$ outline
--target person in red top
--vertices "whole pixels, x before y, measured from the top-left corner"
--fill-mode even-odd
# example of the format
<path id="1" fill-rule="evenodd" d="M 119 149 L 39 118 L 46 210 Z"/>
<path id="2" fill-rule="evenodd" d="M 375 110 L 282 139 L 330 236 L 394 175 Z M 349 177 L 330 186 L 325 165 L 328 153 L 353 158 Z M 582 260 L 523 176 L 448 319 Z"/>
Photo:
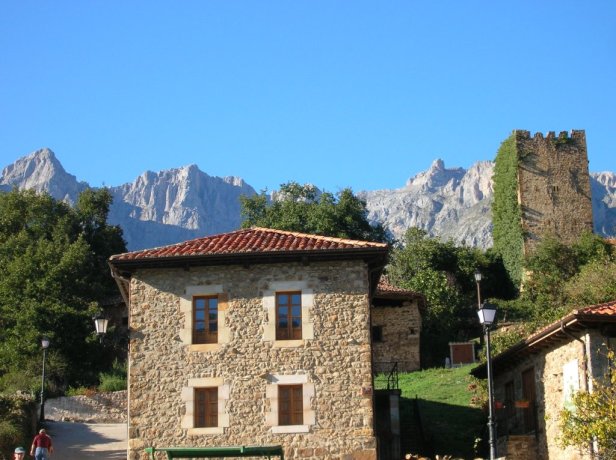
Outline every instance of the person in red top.
<path id="1" fill-rule="evenodd" d="M 31 447 L 30 455 L 34 456 L 35 460 L 49 460 L 49 455 L 53 453 L 53 447 L 51 438 L 47 435 L 45 429 L 41 429 L 38 435 L 35 436 Z"/>

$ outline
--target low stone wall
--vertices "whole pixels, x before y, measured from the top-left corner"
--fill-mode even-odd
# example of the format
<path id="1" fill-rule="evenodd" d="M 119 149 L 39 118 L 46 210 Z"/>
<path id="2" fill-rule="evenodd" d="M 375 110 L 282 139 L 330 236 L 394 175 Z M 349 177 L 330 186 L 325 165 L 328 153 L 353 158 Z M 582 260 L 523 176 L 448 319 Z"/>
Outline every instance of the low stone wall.
<path id="1" fill-rule="evenodd" d="M 78 396 L 63 397 L 48 399 L 45 403 L 45 417 L 49 420 L 93 423 L 127 423 L 127 391 L 117 391 L 119 392 L 100 393 L 96 393 L 91 396 L 82 395 Z"/>

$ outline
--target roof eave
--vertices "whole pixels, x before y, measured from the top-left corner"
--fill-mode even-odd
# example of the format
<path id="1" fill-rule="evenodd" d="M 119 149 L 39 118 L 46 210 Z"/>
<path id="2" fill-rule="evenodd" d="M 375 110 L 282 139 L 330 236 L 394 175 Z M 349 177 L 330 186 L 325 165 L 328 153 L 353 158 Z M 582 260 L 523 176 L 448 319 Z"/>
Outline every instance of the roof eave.
<path id="1" fill-rule="evenodd" d="M 385 265 L 387 258 L 388 248 L 384 247 L 380 248 L 352 248 L 306 251 L 274 251 L 219 254 L 161 257 L 133 259 L 110 259 L 109 264 L 118 270 L 130 273 L 138 269 L 151 268 L 183 268 L 201 266 L 230 265 L 250 265 L 260 263 L 277 263 L 295 261 L 340 260 L 361 259 L 368 259 L 371 265 Z"/>
<path id="2" fill-rule="evenodd" d="M 605 315 L 582 314 L 575 311 L 554 323 L 545 329 L 515 344 L 492 358 L 492 362 L 495 372 L 505 367 L 510 362 L 515 360 L 516 355 L 524 351 L 528 354 L 534 353 L 541 343 L 551 338 L 559 340 L 563 340 L 568 336 L 561 331 L 564 329 L 570 329 L 574 326 L 590 326 L 594 324 L 605 323 L 616 323 L 616 317 Z M 478 378 L 485 378 L 487 372 L 485 363 L 472 369 L 471 374 Z"/>

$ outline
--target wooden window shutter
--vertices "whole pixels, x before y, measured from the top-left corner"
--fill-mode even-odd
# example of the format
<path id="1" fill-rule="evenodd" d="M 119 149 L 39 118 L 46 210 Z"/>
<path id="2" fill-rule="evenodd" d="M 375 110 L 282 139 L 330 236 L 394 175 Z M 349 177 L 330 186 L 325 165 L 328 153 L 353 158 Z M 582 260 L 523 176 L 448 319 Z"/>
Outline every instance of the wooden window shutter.
<path id="1" fill-rule="evenodd" d="M 303 390 L 302 385 L 279 385 L 278 390 L 278 407 L 279 425 L 303 425 Z"/>
<path id="2" fill-rule="evenodd" d="M 194 424 L 195 428 L 204 427 L 218 427 L 218 387 L 209 387 L 207 388 L 195 388 L 194 403 Z"/>

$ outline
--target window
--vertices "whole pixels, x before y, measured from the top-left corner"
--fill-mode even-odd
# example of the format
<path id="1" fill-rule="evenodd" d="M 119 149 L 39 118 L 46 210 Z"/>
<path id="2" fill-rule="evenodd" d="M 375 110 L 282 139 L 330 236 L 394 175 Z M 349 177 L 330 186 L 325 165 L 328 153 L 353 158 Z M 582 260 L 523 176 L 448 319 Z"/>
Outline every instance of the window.
<path id="1" fill-rule="evenodd" d="M 302 385 L 278 385 L 278 425 L 303 425 L 303 398 Z"/>
<path id="2" fill-rule="evenodd" d="M 202 378 L 189 378 L 181 392 L 181 397 L 184 407 L 184 413 L 181 420 L 181 427 L 186 430 L 187 436 L 215 435 L 223 434 L 226 428 L 230 426 L 230 421 L 227 406 L 230 395 L 230 382 L 226 381 L 220 377 L 206 377 Z"/>
<path id="3" fill-rule="evenodd" d="M 372 326 L 372 341 L 375 342 L 382 342 L 383 340 L 383 326 Z"/>
<path id="4" fill-rule="evenodd" d="M 314 320 L 312 311 L 315 304 L 315 295 L 310 282 L 305 280 L 280 280 L 270 282 L 263 290 L 262 304 L 264 309 L 263 322 L 263 341 L 273 342 L 273 348 L 301 347 L 308 341 L 314 339 Z M 219 327 L 223 327 L 222 323 Z"/>
<path id="5" fill-rule="evenodd" d="M 316 422 L 316 416 L 314 408 L 315 388 L 313 383 L 309 382 L 307 374 L 287 375 L 269 374 L 266 389 L 266 397 L 269 401 L 268 408 L 265 414 L 265 425 L 271 427 L 271 433 L 308 433 L 310 429 Z"/>
<path id="6" fill-rule="evenodd" d="M 190 352 L 210 352 L 219 350 L 221 345 L 228 343 L 232 340 L 232 332 L 228 326 L 229 294 L 225 292 L 223 285 L 187 285 L 184 294 L 180 299 L 180 311 L 183 315 L 184 320 L 183 325 L 179 332 L 179 337 L 182 343 L 187 346 Z"/>
<path id="7" fill-rule="evenodd" d="M 193 344 L 218 343 L 218 296 L 195 296 L 193 299 Z"/>
<path id="8" fill-rule="evenodd" d="M 302 339 L 302 320 L 301 291 L 294 292 L 284 292 L 276 293 L 276 340 L 297 340 Z"/>
<path id="9" fill-rule="evenodd" d="M 218 427 L 218 390 L 217 386 L 212 388 L 194 388 L 194 428 Z"/>

